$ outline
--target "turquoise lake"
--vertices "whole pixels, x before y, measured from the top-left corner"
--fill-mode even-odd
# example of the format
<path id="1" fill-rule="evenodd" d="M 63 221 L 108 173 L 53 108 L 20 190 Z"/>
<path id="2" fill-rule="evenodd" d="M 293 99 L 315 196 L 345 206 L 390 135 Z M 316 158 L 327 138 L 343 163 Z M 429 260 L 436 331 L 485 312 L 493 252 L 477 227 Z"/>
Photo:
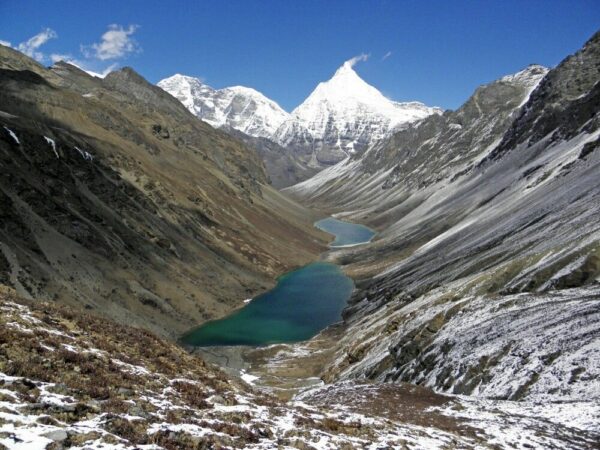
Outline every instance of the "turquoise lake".
<path id="1" fill-rule="evenodd" d="M 328 218 L 317 221 L 314 225 L 318 228 L 331 234 L 335 235 L 335 239 L 330 245 L 331 248 L 357 245 L 369 242 L 376 233 L 366 226 L 351 223 L 332 218 Z"/>
<path id="2" fill-rule="evenodd" d="M 208 322 L 185 334 L 180 341 L 185 345 L 202 347 L 211 346 L 230 346 L 237 345 L 260 346 L 281 343 L 297 342 L 309 339 L 328 326 L 341 320 L 341 314 L 352 292 L 354 285 L 352 279 L 346 276 L 337 265 L 325 262 L 315 262 L 279 277 L 276 287 L 256 297 L 247 305 L 224 318 Z M 361 235 L 365 243 L 375 234 L 368 228 L 332 219 L 325 219 L 314 224 L 319 228 L 336 235 L 336 241 L 340 240 L 345 245 L 356 245 Z M 353 227 L 367 228 L 371 234 L 366 234 L 363 230 L 355 231 Z M 320 223 L 326 224 L 321 228 Z"/>

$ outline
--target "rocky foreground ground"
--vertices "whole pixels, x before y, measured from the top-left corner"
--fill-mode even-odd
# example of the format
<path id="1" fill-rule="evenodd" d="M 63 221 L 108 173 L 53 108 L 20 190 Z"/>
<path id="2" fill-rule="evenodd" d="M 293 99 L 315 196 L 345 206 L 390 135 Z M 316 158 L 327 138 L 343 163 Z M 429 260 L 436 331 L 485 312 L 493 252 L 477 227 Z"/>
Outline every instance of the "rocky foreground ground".
<path id="1" fill-rule="evenodd" d="M 359 382 L 344 382 L 320 387 L 303 393 L 288 402 L 281 401 L 240 380 L 234 379 L 177 346 L 146 331 L 116 324 L 107 320 L 51 304 L 27 302 L 6 289 L 0 298 L 0 448 L 21 449 L 99 448 L 194 449 L 223 448 L 372 449 L 395 448 L 593 448 L 600 437 L 600 407 L 595 403 L 578 402 L 537 405 L 533 403 L 487 400 L 437 394 L 425 388 L 406 384 L 383 384 Z"/>

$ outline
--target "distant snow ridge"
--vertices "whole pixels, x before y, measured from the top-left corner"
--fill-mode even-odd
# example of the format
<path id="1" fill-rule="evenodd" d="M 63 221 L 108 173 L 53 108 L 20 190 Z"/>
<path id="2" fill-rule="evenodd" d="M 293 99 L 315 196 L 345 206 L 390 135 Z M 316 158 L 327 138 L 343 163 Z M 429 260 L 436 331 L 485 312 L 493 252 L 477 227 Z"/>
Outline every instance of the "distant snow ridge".
<path id="1" fill-rule="evenodd" d="M 257 137 L 271 137 L 277 129 L 290 116 L 279 105 L 256 90 L 247 87 L 237 86 L 216 90 L 202 83 L 199 79 L 183 75 L 177 74 L 159 82 L 158 86 L 171 94 L 181 101 L 188 110 L 209 124 L 217 128 L 225 126 L 230 126 L 249 135 Z"/>
<path id="2" fill-rule="evenodd" d="M 219 128 L 228 126 L 252 136 L 269 138 L 279 144 L 311 157 L 313 165 L 318 166 L 333 164 L 354 153 L 360 153 L 401 125 L 422 119 L 430 115 L 443 112 L 440 108 L 432 108 L 418 102 L 397 103 L 387 98 L 376 89 L 362 80 L 352 68 L 357 59 L 353 58 L 342 65 L 330 80 L 320 83 L 307 99 L 290 114 L 285 111 L 276 103 L 254 89 L 238 86 L 216 90 L 202 83 L 199 79 L 178 74 L 159 82 L 158 86 L 175 96 L 194 114 L 211 125 Z"/>
<path id="3" fill-rule="evenodd" d="M 517 73 L 506 75 L 499 80 L 502 82 L 516 83 L 526 87 L 535 88 L 539 83 L 544 76 L 548 73 L 549 69 L 543 66 L 535 64 L 532 64 Z"/>
<path id="4" fill-rule="evenodd" d="M 541 81 L 550 70 L 542 65 L 533 64 L 516 73 L 505 76 L 500 79 L 501 82 L 516 84 L 526 87 L 530 90 L 519 106 L 523 106 L 528 101 L 531 94 L 537 87 Z"/>

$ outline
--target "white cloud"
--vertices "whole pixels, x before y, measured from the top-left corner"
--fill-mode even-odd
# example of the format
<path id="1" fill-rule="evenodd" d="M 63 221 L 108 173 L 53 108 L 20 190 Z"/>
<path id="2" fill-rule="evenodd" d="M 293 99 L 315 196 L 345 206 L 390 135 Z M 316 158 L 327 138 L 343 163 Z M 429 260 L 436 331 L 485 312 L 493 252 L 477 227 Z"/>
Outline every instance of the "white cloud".
<path id="1" fill-rule="evenodd" d="M 352 67 L 357 63 L 361 61 L 367 61 L 370 55 L 368 54 L 363 53 L 361 54 L 356 56 L 345 62 L 345 65 L 349 65 L 349 67 Z"/>
<path id="2" fill-rule="evenodd" d="M 139 46 L 132 36 L 139 27 L 136 25 L 131 25 L 126 29 L 119 25 L 115 24 L 111 24 L 106 32 L 101 37 L 101 42 L 92 44 L 89 46 L 82 46 L 81 49 L 84 55 L 88 58 L 95 58 L 103 61 L 111 59 L 115 59 L 123 57 L 129 54 L 140 50 Z"/>
<path id="3" fill-rule="evenodd" d="M 387 59 L 391 56 L 392 56 L 393 53 L 390 51 L 388 51 L 381 59 L 381 61 L 385 61 Z"/>
<path id="4" fill-rule="evenodd" d="M 46 57 L 42 52 L 38 51 L 39 47 L 45 44 L 48 40 L 53 39 L 58 37 L 56 32 L 50 28 L 46 28 L 39 33 L 26 41 L 19 44 L 16 49 L 40 62 L 44 61 Z"/>
<path id="5" fill-rule="evenodd" d="M 61 61 L 71 64 L 93 76 L 103 78 L 118 67 L 118 63 L 113 63 L 107 66 L 103 61 L 120 58 L 140 50 L 139 44 L 130 36 L 140 27 L 136 25 L 131 25 L 126 29 L 116 24 L 108 25 L 108 29 L 101 37 L 101 42 L 86 46 L 82 45 L 80 50 L 85 58 L 79 58 L 69 53 L 52 53 L 48 56 L 38 49 L 49 40 L 58 37 L 57 33 L 50 28 L 46 28 L 26 41 L 14 46 L 8 41 L 0 40 L 0 44 L 12 47 L 41 62 L 50 61 L 54 64 Z"/>
<path id="6" fill-rule="evenodd" d="M 106 67 L 110 60 L 115 60 L 120 59 L 134 52 L 140 51 L 139 44 L 131 37 L 139 27 L 136 25 L 130 25 L 126 28 L 116 24 L 110 24 L 108 29 L 101 37 L 100 42 L 94 43 L 90 45 L 81 45 L 80 48 L 83 58 L 74 57 L 70 54 L 64 54 L 56 53 L 49 56 L 53 63 L 61 61 L 71 64 L 93 76 L 103 78 L 118 67 L 118 63 L 114 62 Z"/>

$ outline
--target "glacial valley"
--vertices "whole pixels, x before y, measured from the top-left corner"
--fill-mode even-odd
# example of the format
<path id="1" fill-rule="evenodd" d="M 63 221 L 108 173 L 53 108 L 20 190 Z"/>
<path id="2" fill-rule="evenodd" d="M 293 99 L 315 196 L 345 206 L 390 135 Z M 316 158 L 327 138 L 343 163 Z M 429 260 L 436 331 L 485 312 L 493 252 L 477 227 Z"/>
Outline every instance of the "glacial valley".
<path id="1" fill-rule="evenodd" d="M 47 68 L 12 47 L 0 46 L 0 449 L 206 449 L 211 448 L 300 449 L 593 449 L 600 443 L 600 40 L 598 31 L 578 51 L 550 69 L 536 64 L 479 87 L 457 110 L 444 110 L 417 102 L 393 102 L 359 77 L 349 59 L 290 114 L 253 88 L 214 89 L 192 77 L 177 74 L 153 85 L 129 67 L 98 78 L 64 61 Z"/>

